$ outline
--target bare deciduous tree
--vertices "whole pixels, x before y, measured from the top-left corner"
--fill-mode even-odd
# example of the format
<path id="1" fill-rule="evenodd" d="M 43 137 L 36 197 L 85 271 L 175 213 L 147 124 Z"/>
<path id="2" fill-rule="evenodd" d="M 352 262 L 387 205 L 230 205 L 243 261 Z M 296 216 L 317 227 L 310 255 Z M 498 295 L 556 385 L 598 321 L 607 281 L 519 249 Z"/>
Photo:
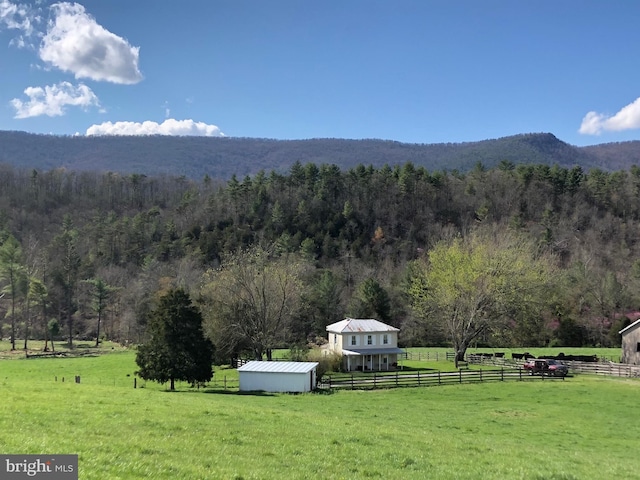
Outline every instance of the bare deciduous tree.
<path id="1" fill-rule="evenodd" d="M 273 258 L 268 251 L 258 246 L 248 250 L 239 252 L 224 259 L 220 268 L 208 272 L 201 293 L 205 306 L 203 310 L 207 332 L 221 354 L 233 354 L 243 347 L 250 349 L 257 360 L 262 360 L 264 353 L 270 361 L 273 349 L 285 345 L 288 337 L 290 324 L 299 307 L 303 285 L 301 280 L 306 264 L 293 255 L 285 255 Z"/>

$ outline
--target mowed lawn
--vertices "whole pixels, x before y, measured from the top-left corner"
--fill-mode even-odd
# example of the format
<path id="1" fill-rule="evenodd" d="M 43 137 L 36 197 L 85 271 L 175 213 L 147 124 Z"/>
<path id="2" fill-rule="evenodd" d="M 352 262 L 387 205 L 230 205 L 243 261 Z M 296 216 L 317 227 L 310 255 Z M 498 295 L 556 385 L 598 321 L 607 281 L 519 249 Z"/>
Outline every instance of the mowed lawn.
<path id="1" fill-rule="evenodd" d="M 133 389 L 134 352 L 124 352 L 95 357 L 64 359 L 0 360 L 0 452 L 5 453 L 78 453 L 81 479 L 362 479 L 587 479 L 638 478 L 640 459 L 634 452 L 639 448 L 640 417 L 637 413 L 640 380 L 578 376 L 562 381 L 530 381 L 364 391 L 340 391 L 335 393 L 238 395 L 236 371 L 218 371 L 214 388 L 197 391 L 181 383 L 177 392 L 166 392 L 165 387 L 149 383 L 143 388 Z M 81 375 L 81 384 L 73 383 L 74 375 Z M 227 392 L 221 379 L 227 376 Z"/>

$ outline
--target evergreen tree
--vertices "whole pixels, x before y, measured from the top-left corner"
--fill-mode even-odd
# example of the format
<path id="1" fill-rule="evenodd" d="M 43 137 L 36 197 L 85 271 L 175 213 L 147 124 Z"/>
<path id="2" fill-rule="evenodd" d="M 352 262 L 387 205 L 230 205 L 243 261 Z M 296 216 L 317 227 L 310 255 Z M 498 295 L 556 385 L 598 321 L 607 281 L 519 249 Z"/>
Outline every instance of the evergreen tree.
<path id="1" fill-rule="evenodd" d="M 162 383 L 169 381 L 171 390 L 175 390 L 175 380 L 181 380 L 193 383 L 204 383 L 210 381 L 212 377 L 213 346 L 209 340 L 205 338 L 202 326 L 202 317 L 198 308 L 193 305 L 188 294 L 183 289 L 173 289 L 161 298 L 159 306 L 152 314 L 148 326 L 149 340 L 139 347 L 136 358 L 136 362 L 140 369 L 137 373 L 141 378 Z"/>
<path id="2" fill-rule="evenodd" d="M 384 322 L 391 321 L 391 308 L 389 296 L 385 289 L 380 285 L 378 281 L 372 278 L 366 278 L 358 287 L 352 299 L 352 303 L 350 307 L 350 315 L 356 318 L 376 318 Z"/>
<path id="3" fill-rule="evenodd" d="M 57 263 L 54 273 L 54 279 L 56 284 L 61 288 L 63 295 L 63 310 L 66 316 L 68 331 L 68 341 L 69 347 L 73 347 L 73 333 L 74 335 L 73 315 L 77 307 L 75 304 L 76 285 L 78 280 L 78 274 L 81 264 L 81 257 L 78 251 L 79 232 L 74 226 L 70 215 L 66 214 L 63 219 L 62 233 L 54 238 L 52 256 L 57 257 Z"/>
<path id="4" fill-rule="evenodd" d="M 95 346 L 98 347 L 100 342 L 100 333 L 101 323 L 109 301 L 110 296 L 116 289 L 108 284 L 100 278 L 92 279 L 84 281 L 92 286 L 91 296 L 92 302 L 91 307 L 97 315 L 96 344 Z"/>
<path id="5" fill-rule="evenodd" d="M 17 298 L 20 294 L 21 290 L 20 286 L 22 282 L 21 280 L 24 275 L 24 266 L 22 262 L 22 248 L 16 239 L 12 236 L 8 236 L 4 242 L 0 246 L 0 280 L 4 285 L 2 288 L 2 296 L 8 294 L 11 301 L 10 309 L 11 327 L 11 350 L 15 350 L 16 330 L 16 306 Z"/>

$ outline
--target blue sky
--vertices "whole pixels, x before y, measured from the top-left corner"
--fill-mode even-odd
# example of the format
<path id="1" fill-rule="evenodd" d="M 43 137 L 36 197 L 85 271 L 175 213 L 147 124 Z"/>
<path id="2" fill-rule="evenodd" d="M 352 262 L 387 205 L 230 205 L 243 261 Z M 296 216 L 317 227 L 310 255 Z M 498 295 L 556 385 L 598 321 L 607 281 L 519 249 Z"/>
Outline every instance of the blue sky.
<path id="1" fill-rule="evenodd" d="M 638 62 L 640 1 L 540 0 L 534 2 L 478 0 L 323 0 L 182 0 L 89 0 L 79 3 L 65 2 L 0 0 L 0 129 L 59 134 L 129 134 L 218 135 L 286 139 L 322 138 L 379 138 L 415 143 L 465 142 L 532 132 L 550 132 L 574 146 L 640 139 L 640 87 Z"/>

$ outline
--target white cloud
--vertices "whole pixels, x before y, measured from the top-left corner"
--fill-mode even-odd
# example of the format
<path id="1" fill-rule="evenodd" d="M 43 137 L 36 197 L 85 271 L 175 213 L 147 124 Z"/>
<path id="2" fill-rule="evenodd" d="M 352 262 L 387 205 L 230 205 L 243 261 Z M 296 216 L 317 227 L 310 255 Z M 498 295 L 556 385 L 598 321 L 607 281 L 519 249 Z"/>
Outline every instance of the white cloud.
<path id="1" fill-rule="evenodd" d="M 598 135 L 604 131 L 620 131 L 640 128 L 640 97 L 632 103 L 624 107 L 614 115 L 607 115 L 592 111 L 587 113 L 583 119 L 579 131 L 580 134 Z"/>
<path id="2" fill-rule="evenodd" d="M 99 135 L 161 135 L 184 136 L 206 136 L 215 137 L 224 135 L 217 126 L 208 124 L 201 122 L 195 122 L 190 119 L 180 120 L 168 119 L 160 124 L 152 121 L 138 122 L 128 122 L 124 121 L 112 123 L 113 122 L 107 122 L 89 127 L 86 132 L 86 136 Z"/>
<path id="3" fill-rule="evenodd" d="M 13 3 L 7 0 L 0 0 L 0 25 L 10 29 L 17 29 L 23 31 L 27 34 L 31 34 L 33 29 L 32 26 L 29 13 L 29 8 L 25 5 Z"/>
<path id="4" fill-rule="evenodd" d="M 3 28 L 21 31 L 21 35 L 10 41 L 10 45 L 15 45 L 21 48 L 27 45 L 25 38 L 31 36 L 34 31 L 33 21 L 39 21 L 39 17 L 35 16 L 31 10 L 27 5 L 21 4 L 13 3 L 8 0 L 0 0 L 0 32 Z"/>
<path id="5" fill-rule="evenodd" d="M 15 118 L 19 119 L 46 115 L 51 117 L 64 115 L 66 106 L 78 106 L 84 108 L 100 105 L 97 97 L 90 88 L 83 84 L 75 86 L 68 82 L 63 82 L 51 86 L 39 87 L 29 87 L 23 91 L 30 99 L 25 102 L 16 98 L 11 101 L 11 105 L 15 108 L 16 112 Z"/>
<path id="6" fill-rule="evenodd" d="M 133 47 L 124 39 L 110 32 L 96 22 L 94 18 L 85 12 L 84 8 L 81 4 L 64 2 L 52 5 L 53 18 L 49 23 L 47 32 L 42 41 L 39 53 L 41 59 L 61 70 L 73 73 L 76 78 L 87 78 L 98 81 L 106 81 L 119 84 L 135 84 L 143 79 L 138 67 L 139 47 Z"/>

